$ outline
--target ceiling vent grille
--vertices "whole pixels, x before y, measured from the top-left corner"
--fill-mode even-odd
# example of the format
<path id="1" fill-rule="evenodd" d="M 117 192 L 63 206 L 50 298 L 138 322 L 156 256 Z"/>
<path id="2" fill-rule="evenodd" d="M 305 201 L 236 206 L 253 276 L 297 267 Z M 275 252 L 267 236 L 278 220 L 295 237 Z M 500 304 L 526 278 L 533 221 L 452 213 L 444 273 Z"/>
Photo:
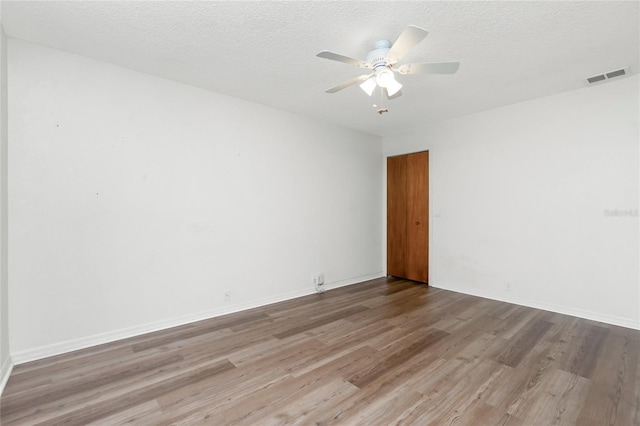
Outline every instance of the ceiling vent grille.
<path id="1" fill-rule="evenodd" d="M 629 68 L 627 67 L 618 70 L 612 71 L 602 74 L 593 76 L 586 79 L 587 84 L 591 84 L 603 82 L 613 78 L 629 75 Z"/>

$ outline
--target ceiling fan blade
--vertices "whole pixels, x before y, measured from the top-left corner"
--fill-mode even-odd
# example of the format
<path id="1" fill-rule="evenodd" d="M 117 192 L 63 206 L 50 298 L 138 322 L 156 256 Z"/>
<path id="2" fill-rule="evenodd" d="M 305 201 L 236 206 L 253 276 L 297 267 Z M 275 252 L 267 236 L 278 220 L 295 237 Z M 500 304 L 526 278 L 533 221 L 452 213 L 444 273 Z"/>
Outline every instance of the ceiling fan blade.
<path id="1" fill-rule="evenodd" d="M 431 63 L 409 64 L 402 65 L 397 71 L 401 74 L 451 74 L 456 73 L 458 69 L 460 64 L 459 62 L 447 62 L 445 63 Z"/>
<path id="2" fill-rule="evenodd" d="M 392 57 L 396 64 L 404 55 L 421 41 L 428 35 L 427 31 L 417 26 L 409 25 L 405 29 L 400 35 L 391 48 L 388 55 L 391 59 Z"/>
<path id="3" fill-rule="evenodd" d="M 371 77 L 374 74 L 369 74 L 367 75 L 362 75 L 353 79 L 338 85 L 332 88 L 325 91 L 325 93 L 334 93 L 344 89 L 348 87 L 364 81 Z"/>
<path id="4" fill-rule="evenodd" d="M 341 62 L 356 66 L 362 68 L 371 68 L 370 64 L 364 61 L 357 59 L 338 54 L 333 52 L 327 51 L 322 51 L 315 56 L 323 58 Z"/>

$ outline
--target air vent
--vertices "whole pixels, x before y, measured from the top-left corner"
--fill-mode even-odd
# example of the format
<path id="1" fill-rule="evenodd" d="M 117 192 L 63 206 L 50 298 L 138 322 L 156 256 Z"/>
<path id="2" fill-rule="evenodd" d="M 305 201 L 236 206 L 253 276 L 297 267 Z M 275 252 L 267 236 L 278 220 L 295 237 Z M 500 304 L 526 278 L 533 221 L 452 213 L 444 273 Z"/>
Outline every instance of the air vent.
<path id="1" fill-rule="evenodd" d="M 588 84 L 592 84 L 602 82 L 614 78 L 623 76 L 628 75 L 629 71 L 628 67 L 594 76 L 587 78 L 586 80 Z"/>
<path id="2" fill-rule="evenodd" d="M 605 80 L 606 79 L 605 75 L 599 75 L 597 76 L 591 77 L 586 80 L 590 83 L 594 83 Z"/>
<path id="3" fill-rule="evenodd" d="M 619 70 L 607 73 L 606 76 L 608 79 L 616 77 L 625 75 L 626 73 L 625 69 L 621 69 Z"/>

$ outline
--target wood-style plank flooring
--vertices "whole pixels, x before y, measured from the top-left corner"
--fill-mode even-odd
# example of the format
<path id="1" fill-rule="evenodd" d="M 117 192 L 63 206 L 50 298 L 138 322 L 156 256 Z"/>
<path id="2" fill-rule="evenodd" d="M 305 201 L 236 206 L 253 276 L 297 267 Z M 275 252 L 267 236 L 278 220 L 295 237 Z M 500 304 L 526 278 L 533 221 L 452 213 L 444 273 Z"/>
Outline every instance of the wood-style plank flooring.
<path id="1" fill-rule="evenodd" d="M 640 425 L 640 332 L 633 330 L 433 288 L 402 280 L 384 278 L 170 329 L 22 365 L 15 367 L 1 400 L 1 425 L 74 424 L 116 425 L 124 423 L 146 425 L 287 425 L 380 425 L 403 424 L 426 425 Z"/>

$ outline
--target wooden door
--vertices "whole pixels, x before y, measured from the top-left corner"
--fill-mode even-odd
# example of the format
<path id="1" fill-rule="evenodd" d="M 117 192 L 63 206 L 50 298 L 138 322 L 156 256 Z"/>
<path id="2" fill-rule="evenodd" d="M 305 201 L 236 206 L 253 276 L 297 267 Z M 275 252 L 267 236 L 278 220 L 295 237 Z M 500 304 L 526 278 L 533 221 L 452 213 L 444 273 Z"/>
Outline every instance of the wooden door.
<path id="1" fill-rule="evenodd" d="M 422 282 L 428 282 L 428 241 L 429 233 L 428 222 L 429 214 L 428 207 L 429 201 L 428 152 L 421 152 L 410 154 L 388 158 L 387 163 L 387 274 Z"/>
<path id="2" fill-rule="evenodd" d="M 405 277 L 406 273 L 406 258 L 407 236 L 406 229 L 407 213 L 407 179 L 406 156 L 391 157 L 387 158 L 387 274 L 392 276 Z"/>
<path id="3" fill-rule="evenodd" d="M 428 209 L 428 151 L 407 155 L 407 246 L 406 277 L 412 280 L 424 282 L 428 282 L 428 220 L 429 216 Z"/>

